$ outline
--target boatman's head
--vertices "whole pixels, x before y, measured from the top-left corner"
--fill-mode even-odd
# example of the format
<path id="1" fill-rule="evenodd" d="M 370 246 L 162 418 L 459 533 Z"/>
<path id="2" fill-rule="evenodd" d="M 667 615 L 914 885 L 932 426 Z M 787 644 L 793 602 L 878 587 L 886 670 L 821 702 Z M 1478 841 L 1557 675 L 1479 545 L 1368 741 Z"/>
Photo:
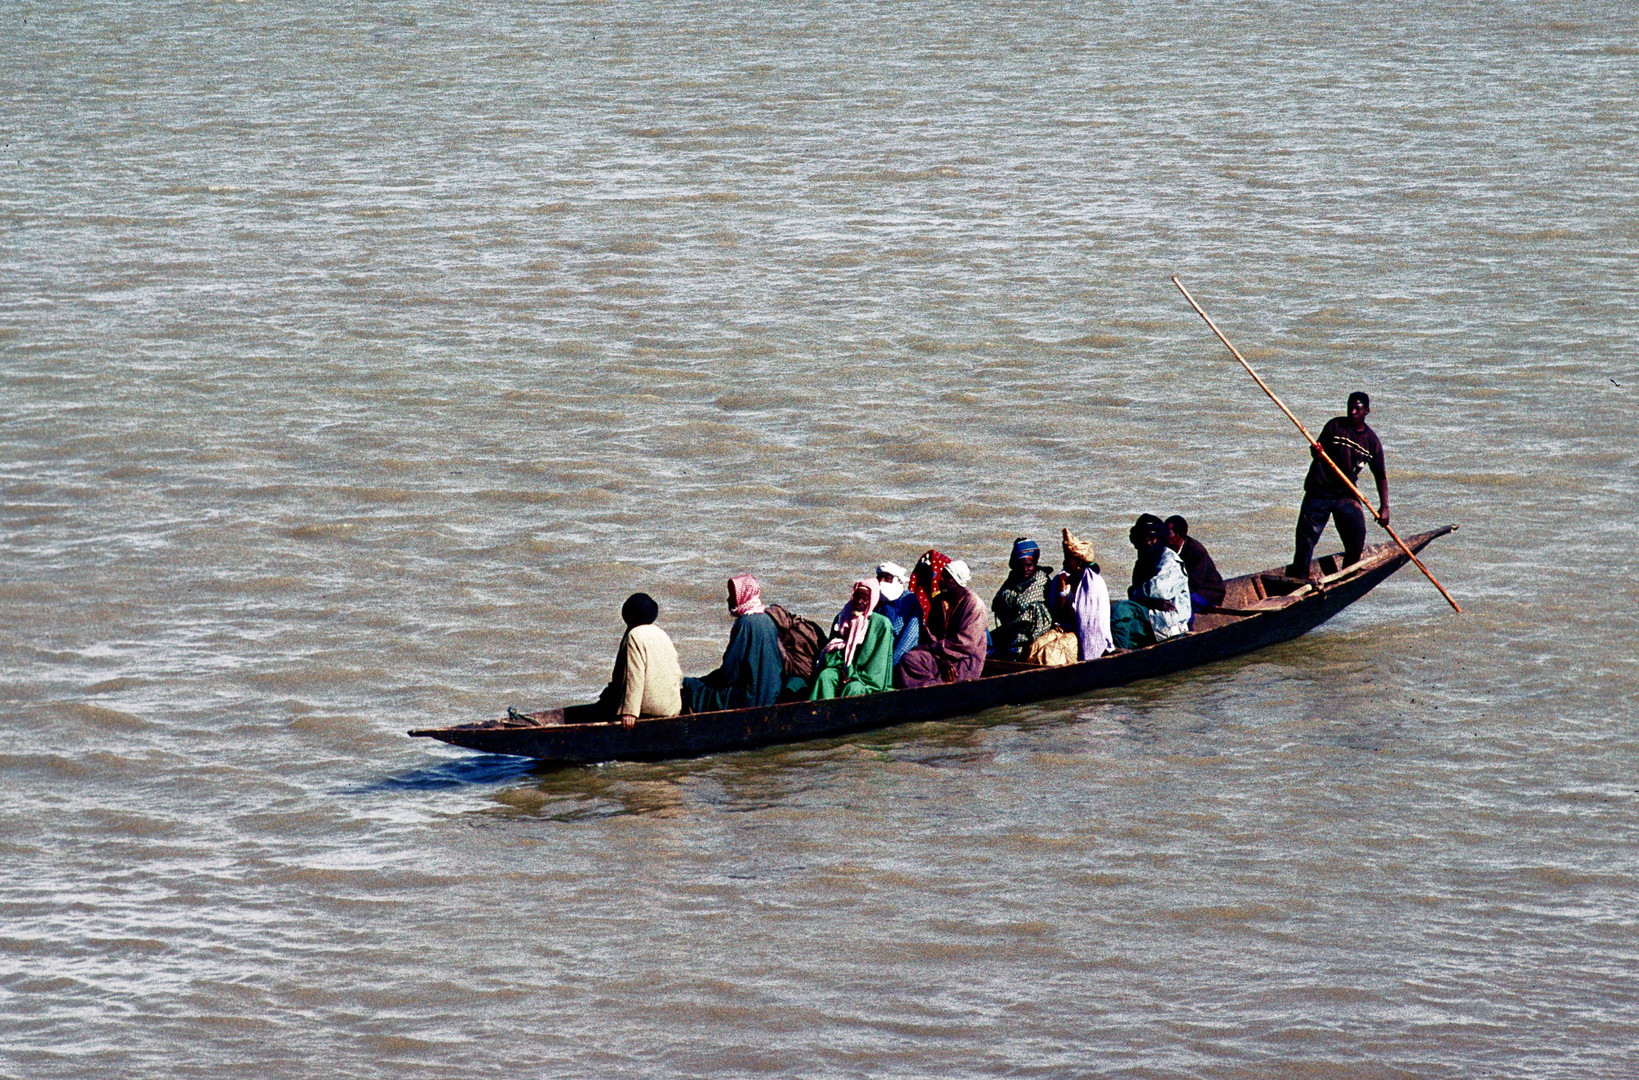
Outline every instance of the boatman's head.
<path id="1" fill-rule="evenodd" d="M 1348 396 L 1346 410 L 1349 417 L 1357 423 L 1362 422 L 1370 410 L 1370 402 L 1369 395 L 1363 391 L 1355 391 Z"/>

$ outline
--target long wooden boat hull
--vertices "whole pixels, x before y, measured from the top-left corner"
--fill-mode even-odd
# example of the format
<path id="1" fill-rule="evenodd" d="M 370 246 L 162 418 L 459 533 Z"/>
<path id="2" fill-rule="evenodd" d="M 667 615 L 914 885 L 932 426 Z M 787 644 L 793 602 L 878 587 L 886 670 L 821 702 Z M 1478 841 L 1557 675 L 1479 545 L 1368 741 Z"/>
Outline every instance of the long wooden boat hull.
<path id="1" fill-rule="evenodd" d="M 1319 559 L 1322 570 L 1331 569 L 1318 586 L 1285 578 L 1281 567 L 1229 580 L 1223 608 L 1197 616 L 1196 631 L 1152 645 L 1058 668 L 991 661 L 980 679 L 960 683 L 813 702 L 789 702 L 770 706 L 641 720 L 630 730 L 615 721 L 592 720 L 594 707 L 586 704 L 534 715 L 548 721 L 533 727 L 502 721 L 409 731 L 410 736 L 425 737 L 476 750 L 568 763 L 679 758 L 843 735 L 908 723 L 975 713 L 995 707 L 1063 698 L 1179 671 L 1293 639 L 1336 615 L 1410 561 L 1396 544 L 1386 543 L 1367 549 L 1355 565 L 1339 570 L 1340 553 Z M 1403 539 L 1415 553 L 1458 527 L 1452 524 Z"/>

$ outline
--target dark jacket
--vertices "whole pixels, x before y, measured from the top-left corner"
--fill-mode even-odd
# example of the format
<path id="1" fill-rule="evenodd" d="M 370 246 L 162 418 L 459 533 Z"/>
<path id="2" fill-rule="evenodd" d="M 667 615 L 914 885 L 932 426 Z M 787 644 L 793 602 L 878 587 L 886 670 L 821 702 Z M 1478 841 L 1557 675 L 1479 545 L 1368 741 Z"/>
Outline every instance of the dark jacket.
<path id="1" fill-rule="evenodd" d="M 1206 548 L 1198 541 L 1190 537 L 1186 537 L 1179 553 L 1188 575 L 1190 591 L 1200 596 L 1210 605 L 1216 606 L 1221 604 L 1226 594 L 1226 588 L 1223 580 Z"/>

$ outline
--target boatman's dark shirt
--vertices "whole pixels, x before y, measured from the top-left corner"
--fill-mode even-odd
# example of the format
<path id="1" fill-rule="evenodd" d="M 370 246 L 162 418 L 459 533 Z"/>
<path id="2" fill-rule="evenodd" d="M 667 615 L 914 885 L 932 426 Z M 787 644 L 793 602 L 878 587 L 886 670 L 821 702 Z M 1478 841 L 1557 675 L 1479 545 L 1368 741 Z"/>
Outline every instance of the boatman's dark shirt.
<path id="1" fill-rule="evenodd" d="M 1368 467 L 1380 484 L 1385 476 L 1382 446 L 1375 432 L 1367 425 L 1357 431 L 1351 426 L 1348 417 L 1340 416 L 1327 421 L 1317 442 L 1357 485 L 1362 467 Z M 1332 469 L 1316 457 L 1312 462 L 1305 481 L 1305 492 L 1327 498 L 1349 498 L 1352 494 Z"/>

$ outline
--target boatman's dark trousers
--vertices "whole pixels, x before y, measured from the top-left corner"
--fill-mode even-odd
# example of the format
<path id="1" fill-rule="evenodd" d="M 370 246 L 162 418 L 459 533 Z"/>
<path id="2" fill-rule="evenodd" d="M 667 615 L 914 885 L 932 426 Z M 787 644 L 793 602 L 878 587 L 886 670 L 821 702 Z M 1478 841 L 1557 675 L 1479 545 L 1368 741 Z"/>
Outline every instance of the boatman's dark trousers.
<path id="1" fill-rule="evenodd" d="M 1295 529 L 1295 551 L 1291 568 L 1298 576 L 1306 576 L 1315 546 L 1329 518 L 1333 520 L 1344 547 L 1344 565 L 1350 565 L 1359 560 L 1364 544 L 1366 529 L 1362 504 L 1353 496 L 1332 498 L 1305 493 Z"/>

